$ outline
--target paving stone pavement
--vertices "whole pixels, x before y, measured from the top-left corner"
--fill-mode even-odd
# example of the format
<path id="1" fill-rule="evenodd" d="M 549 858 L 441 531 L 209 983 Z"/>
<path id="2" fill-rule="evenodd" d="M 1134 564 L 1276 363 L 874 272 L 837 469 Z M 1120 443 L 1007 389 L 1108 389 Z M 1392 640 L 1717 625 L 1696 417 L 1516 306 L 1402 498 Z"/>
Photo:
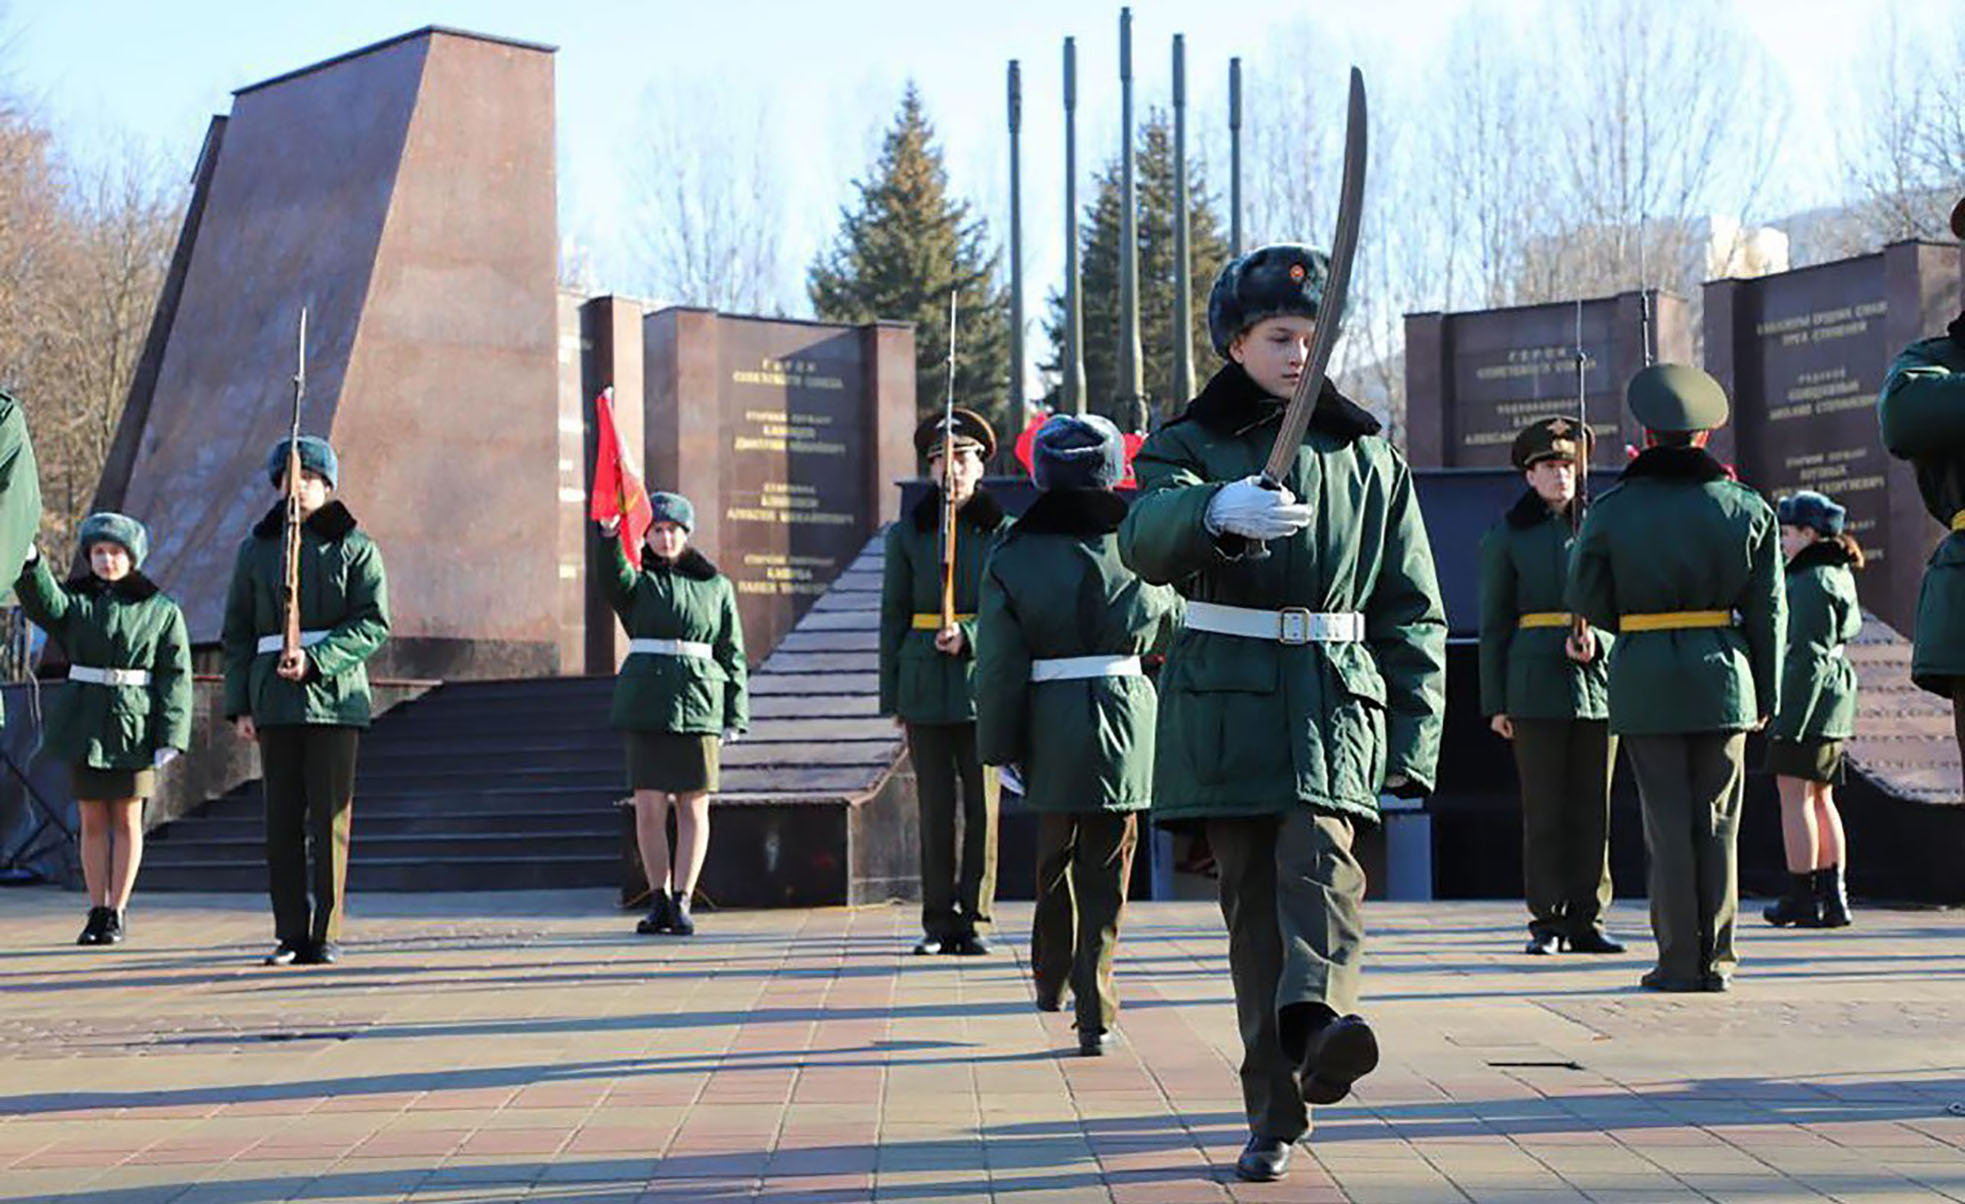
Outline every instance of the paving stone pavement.
<path id="1" fill-rule="evenodd" d="M 1230 1170 L 1245 1131 L 1233 1069 L 1237 1051 L 1220 918 L 1208 903 L 1135 904 L 1120 955 L 1126 1045 L 1103 1059 L 1078 1059 L 1067 1016 L 1034 1012 L 1022 947 L 1029 906 L 1004 905 L 998 953 L 982 959 L 913 959 L 910 907 L 705 914 L 698 938 L 637 938 L 604 891 L 356 898 L 346 961 L 337 967 L 263 969 L 269 922 L 257 897 L 139 896 L 130 944 L 105 951 L 70 946 L 84 909 L 72 893 L 20 887 L 0 891 L 0 1200 L 155 1201 L 865 1201 L 1175 1204 L 1221 1201 L 1370 1202 L 1965 1201 L 1965 912 L 1863 910 L 1847 933 L 1743 930 L 1743 971 L 1731 995 L 1654 997 L 1635 990 L 1648 941 L 1621 958 L 1523 957 L 1518 904 L 1372 904 L 1366 1010 L 1380 1029 L 1387 1061 L 1347 1102 L 1325 1110 L 1285 1184 L 1244 1186 Z M 1613 927 L 1634 939 L 1646 931 L 1641 905 L 1619 904 Z"/>

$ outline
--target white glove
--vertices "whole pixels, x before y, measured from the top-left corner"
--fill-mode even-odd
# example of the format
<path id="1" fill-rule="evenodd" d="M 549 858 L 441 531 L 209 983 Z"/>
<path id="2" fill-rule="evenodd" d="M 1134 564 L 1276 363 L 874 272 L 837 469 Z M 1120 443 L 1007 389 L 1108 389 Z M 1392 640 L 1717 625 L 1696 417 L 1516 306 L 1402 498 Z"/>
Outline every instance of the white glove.
<path id="1" fill-rule="evenodd" d="M 180 756 L 180 750 L 169 747 L 156 749 L 153 758 L 153 766 L 158 769 L 162 769 Z"/>
<path id="2" fill-rule="evenodd" d="M 722 743 L 727 745 L 737 742 L 743 734 L 742 729 L 731 727 L 724 729 L 722 736 Z"/>
<path id="3" fill-rule="evenodd" d="M 1286 487 L 1271 489 L 1263 486 L 1260 477 L 1252 475 L 1221 487 L 1210 501 L 1203 521 L 1213 534 L 1230 533 L 1261 541 L 1287 537 L 1306 527 L 1313 517 L 1309 504 L 1299 503 Z"/>
<path id="4" fill-rule="evenodd" d="M 618 534 L 621 521 L 619 517 L 611 517 L 596 521 L 603 535 L 608 538 L 612 538 Z"/>
<path id="5" fill-rule="evenodd" d="M 1027 796 L 1027 791 L 1020 764 L 1010 764 L 998 767 L 996 771 L 1000 785 L 1005 789 L 1020 796 Z"/>

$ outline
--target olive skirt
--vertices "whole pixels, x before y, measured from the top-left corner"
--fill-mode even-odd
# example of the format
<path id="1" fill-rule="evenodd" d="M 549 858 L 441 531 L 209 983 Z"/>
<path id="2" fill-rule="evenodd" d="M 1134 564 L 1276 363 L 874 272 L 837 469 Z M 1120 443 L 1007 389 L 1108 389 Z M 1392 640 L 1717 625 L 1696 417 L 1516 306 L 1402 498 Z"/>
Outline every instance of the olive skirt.
<path id="1" fill-rule="evenodd" d="M 71 792 L 78 801 L 113 801 L 150 797 L 155 791 L 156 774 L 153 769 L 103 769 L 80 765 L 70 765 Z"/>
<path id="2" fill-rule="evenodd" d="M 1843 749 L 1841 740 L 1816 738 L 1797 741 L 1778 739 L 1769 739 L 1764 767 L 1771 774 L 1809 781 L 1838 785 L 1843 779 Z"/>
<path id="3" fill-rule="evenodd" d="M 720 737 L 714 734 L 630 730 L 623 732 L 629 784 L 632 789 L 682 793 L 713 792 L 718 789 L 720 765 Z"/>

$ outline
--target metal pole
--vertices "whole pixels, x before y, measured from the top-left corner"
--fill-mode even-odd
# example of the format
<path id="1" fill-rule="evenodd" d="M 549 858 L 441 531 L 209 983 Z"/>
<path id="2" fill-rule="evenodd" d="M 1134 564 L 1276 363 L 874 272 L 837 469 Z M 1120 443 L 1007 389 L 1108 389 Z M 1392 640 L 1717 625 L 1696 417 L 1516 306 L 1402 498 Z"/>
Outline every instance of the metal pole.
<path id="1" fill-rule="evenodd" d="M 1176 401 L 1194 397 L 1195 387 L 1192 354 L 1192 265 L 1191 261 L 1189 188 L 1186 155 L 1186 100 L 1184 35 L 1176 34 L 1173 39 L 1172 78 L 1175 191 L 1174 196 L 1174 244 L 1175 264 L 1172 336 L 1174 347 L 1174 391 Z"/>
<path id="2" fill-rule="evenodd" d="M 1119 62 L 1121 93 L 1122 180 L 1120 250 L 1121 324 L 1117 389 L 1117 420 L 1129 424 L 1134 431 L 1144 431 L 1147 425 L 1144 405 L 1139 324 L 1138 243 L 1132 83 L 1132 15 L 1129 7 L 1121 9 Z"/>
<path id="3" fill-rule="evenodd" d="M 1015 430 L 1022 430 L 1026 402 L 1024 341 L 1020 179 L 1021 86 L 1019 60 L 1011 60 L 1008 67 L 1007 92 L 1010 157 L 1010 399 L 1010 420 Z"/>
<path id="4" fill-rule="evenodd" d="M 1063 97 L 1065 120 L 1066 326 L 1066 344 L 1062 378 L 1066 408 L 1076 414 L 1086 413 L 1086 385 L 1083 360 L 1083 345 L 1080 248 L 1077 211 L 1075 118 L 1076 88 L 1075 38 L 1065 37 L 1063 52 Z"/>
<path id="5" fill-rule="evenodd" d="M 1240 256 L 1243 250 L 1242 156 L 1241 138 L 1242 122 L 1242 82 L 1241 57 L 1230 58 L 1229 71 L 1230 188 L 1230 248 L 1231 256 Z"/>

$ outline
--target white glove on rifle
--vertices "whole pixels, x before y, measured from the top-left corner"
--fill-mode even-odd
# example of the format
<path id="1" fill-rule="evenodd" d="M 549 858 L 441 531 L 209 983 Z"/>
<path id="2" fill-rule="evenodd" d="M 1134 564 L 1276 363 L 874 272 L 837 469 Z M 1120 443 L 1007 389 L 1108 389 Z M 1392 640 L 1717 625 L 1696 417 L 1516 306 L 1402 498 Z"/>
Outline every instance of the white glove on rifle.
<path id="1" fill-rule="evenodd" d="M 1230 533 L 1259 541 L 1267 541 L 1292 535 L 1310 524 L 1312 512 L 1308 504 L 1298 502 L 1286 487 L 1265 488 L 1259 476 L 1252 475 L 1221 487 L 1210 501 L 1203 521 L 1213 534 Z"/>
<path id="2" fill-rule="evenodd" d="M 721 739 L 723 744 L 733 744 L 739 741 L 744 734 L 743 730 L 735 727 L 728 727 L 723 730 Z"/>
<path id="3" fill-rule="evenodd" d="M 156 750 L 153 756 L 153 768 L 162 769 L 180 756 L 180 750 L 169 747 L 165 747 Z"/>

